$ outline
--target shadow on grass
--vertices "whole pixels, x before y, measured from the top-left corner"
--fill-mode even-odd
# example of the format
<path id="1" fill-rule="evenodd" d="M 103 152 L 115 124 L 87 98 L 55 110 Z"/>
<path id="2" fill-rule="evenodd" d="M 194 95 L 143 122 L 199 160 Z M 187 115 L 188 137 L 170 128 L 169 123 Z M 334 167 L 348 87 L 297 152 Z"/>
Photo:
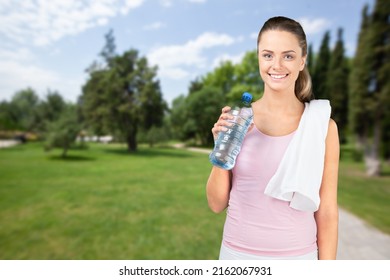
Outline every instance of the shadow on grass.
<path id="1" fill-rule="evenodd" d="M 109 148 L 103 149 L 104 152 L 114 154 L 126 156 L 137 157 L 169 157 L 186 158 L 190 158 L 195 156 L 190 153 L 188 153 L 182 150 L 177 149 L 170 147 L 166 148 L 140 148 L 136 151 L 134 152 L 130 152 L 125 148 Z"/>
<path id="2" fill-rule="evenodd" d="M 390 171 L 382 171 L 380 176 L 386 178 L 390 178 Z"/>
<path id="3" fill-rule="evenodd" d="M 80 161 L 78 162 L 85 161 L 92 161 L 96 160 L 96 158 L 84 156 L 76 155 L 69 155 L 65 157 L 63 157 L 60 155 L 52 155 L 48 157 L 49 160 L 62 161 L 67 162 L 67 161 L 71 162 L 75 162 Z"/>

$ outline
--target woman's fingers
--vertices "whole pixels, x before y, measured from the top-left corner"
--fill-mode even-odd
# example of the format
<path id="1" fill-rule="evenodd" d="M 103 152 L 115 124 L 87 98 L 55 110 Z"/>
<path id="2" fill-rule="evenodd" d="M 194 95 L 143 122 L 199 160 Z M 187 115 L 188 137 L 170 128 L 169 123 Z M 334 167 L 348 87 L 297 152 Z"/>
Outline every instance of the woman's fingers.
<path id="1" fill-rule="evenodd" d="M 222 108 L 222 112 L 218 120 L 214 125 L 212 129 L 212 133 L 214 137 L 215 140 L 220 132 L 225 131 L 227 131 L 227 127 L 231 126 L 233 124 L 228 120 L 232 120 L 234 117 L 229 113 L 231 109 L 229 106 L 224 106 L 226 107 Z"/>
<path id="2" fill-rule="evenodd" d="M 226 106 L 222 108 L 222 113 L 226 113 L 230 111 L 232 109 L 228 106 Z"/>

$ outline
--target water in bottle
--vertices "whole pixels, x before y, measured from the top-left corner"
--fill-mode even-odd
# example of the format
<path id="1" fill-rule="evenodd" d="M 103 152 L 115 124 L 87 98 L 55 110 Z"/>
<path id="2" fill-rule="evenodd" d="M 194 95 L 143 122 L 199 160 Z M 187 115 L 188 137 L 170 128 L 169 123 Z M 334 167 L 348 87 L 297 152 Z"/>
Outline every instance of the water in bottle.
<path id="1" fill-rule="evenodd" d="M 209 154 L 209 159 L 212 164 L 223 169 L 228 170 L 232 169 L 235 164 L 238 153 L 239 154 L 244 137 L 252 121 L 253 117 L 253 113 L 251 107 L 252 96 L 249 92 L 244 92 L 241 99 L 241 106 L 234 106 L 229 113 L 235 117 L 231 120 L 228 121 L 234 125 L 227 127 L 227 131 L 221 131 L 218 136 L 213 151 Z"/>

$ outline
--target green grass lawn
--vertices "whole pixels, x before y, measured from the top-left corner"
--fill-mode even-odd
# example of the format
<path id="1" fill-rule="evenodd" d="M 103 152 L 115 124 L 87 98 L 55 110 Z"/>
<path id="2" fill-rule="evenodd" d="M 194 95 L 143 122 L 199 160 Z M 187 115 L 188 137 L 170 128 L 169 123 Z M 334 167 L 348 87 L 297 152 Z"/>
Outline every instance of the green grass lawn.
<path id="1" fill-rule="evenodd" d="M 390 235 L 390 174 L 388 165 L 384 165 L 384 172 L 383 176 L 376 178 L 370 178 L 365 175 L 364 168 L 361 163 L 345 162 L 340 163 L 338 201 L 343 208 L 363 219 L 373 226 Z"/>
<path id="2" fill-rule="evenodd" d="M 142 148 L 134 155 L 126 154 L 124 146 L 106 145 L 92 145 L 88 150 L 70 151 L 68 160 L 61 160 L 56 156 L 60 151 L 45 154 L 37 143 L 0 150 L 0 259 L 216 259 L 219 253 L 224 215 L 215 215 L 208 209 L 205 194 L 205 185 L 210 167 L 208 163 L 207 155 L 172 149 Z"/>
<path id="3" fill-rule="evenodd" d="M 120 145 L 92 145 L 86 150 L 70 150 L 68 160 L 59 159 L 60 151 L 54 151 L 49 154 L 44 152 L 40 144 L 35 143 L 0 150 L 0 259 L 217 259 L 225 214 L 215 215 L 208 209 L 205 193 L 205 186 L 211 166 L 206 154 L 166 148 L 151 148 L 141 147 L 136 154 L 128 154 L 125 147 Z M 339 201 L 341 206 L 357 214 L 385 232 L 390 233 L 389 203 L 390 197 L 390 176 L 388 170 L 386 176 L 376 179 L 366 178 L 362 170 L 362 165 L 343 160 L 340 170 Z"/>

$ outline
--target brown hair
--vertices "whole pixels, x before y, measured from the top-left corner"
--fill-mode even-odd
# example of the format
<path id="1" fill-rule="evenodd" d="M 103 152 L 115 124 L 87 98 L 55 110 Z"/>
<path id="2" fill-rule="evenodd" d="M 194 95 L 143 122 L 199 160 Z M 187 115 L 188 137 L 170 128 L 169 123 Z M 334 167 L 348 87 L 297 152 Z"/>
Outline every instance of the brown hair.
<path id="1" fill-rule="evenodd" d="M 296 21 L 286 17 L 281 16 L 277 16 L 269 19 L 265 22 L 258 35 L 257 42 L 257 47 L 258 47 L 262 34 L 266 31 L 274 30 L 283 31 L 289 32 L 296 36 L 297 39 L 302 50 L 302 56 L 307 56 L 307 45 L 306 36 L 304 31 L 301 25 Z M 311 78 L 306 65 L 305 65 L 303 70 L 300 72 L 298 77 L 295 83 L 295 94 L 298 99 L 302 102 L 308 102 L 314 98 L 312 91 L 312 85 Z"/>

